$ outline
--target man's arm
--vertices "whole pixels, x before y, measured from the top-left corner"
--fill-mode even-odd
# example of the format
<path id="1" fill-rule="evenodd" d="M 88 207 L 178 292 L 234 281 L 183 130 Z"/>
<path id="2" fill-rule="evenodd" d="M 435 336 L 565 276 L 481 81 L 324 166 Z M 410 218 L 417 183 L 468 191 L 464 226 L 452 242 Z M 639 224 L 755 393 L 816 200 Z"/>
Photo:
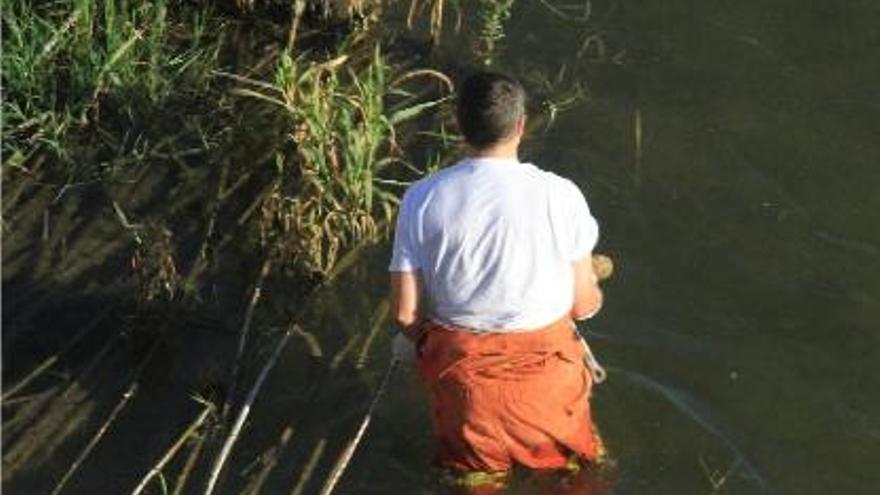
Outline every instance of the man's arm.
<path id="1" fill-rule="evenodd" d="M 603 295 L 601 290 L 598 285 L 598 279 L 594 271 L 592 259 L 592 255 L 587 255 L 573 263 L 574 275 L 574 302 L 570 314 L 573 319 L 577 320 L 581 320 L 589 318 L 595 315 L 600 310 L 603 300 Z"/>
<path id="2" fill-rule="evenodd" d="M 414 340 L 418 337 L 416 327 L 423 317 L 422 310 L 422 286 L 421 273 L 417 271 L 391 271 L 391 294 L 390 309 L 393 320 L 407 337 Z"/>

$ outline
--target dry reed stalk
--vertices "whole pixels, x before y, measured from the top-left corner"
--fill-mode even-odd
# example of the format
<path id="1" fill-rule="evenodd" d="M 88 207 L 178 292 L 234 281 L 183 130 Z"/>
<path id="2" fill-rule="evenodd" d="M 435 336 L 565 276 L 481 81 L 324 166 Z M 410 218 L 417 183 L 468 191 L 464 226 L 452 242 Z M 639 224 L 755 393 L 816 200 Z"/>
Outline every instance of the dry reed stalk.
<path id="1" fill-rule="evenodd" d="M 308 348 L 310 357 L 317 358 L 324 358 L 324 352 L 320 345 L 317 338 L 310 332 L 306 331 L 297 325 L 292 334 L 302 337 L 305 343 Z"/>
<path id="2" fill-rule="evenodd" d="M 239 174 L 235 181 L 230 185 L 221 191 L 218 197 L 221 203 L 225 200 L 230 196 L 242 188 L 253 176 L 253 171 L 248 171 Z"/>
<path id="3" fill-rule="evenodd" d="M 248 484 L 246 488 L 242 491 L 240 495 L 258 495 L 269 475 L 277 464 L 280 454 L 293 437 L 294 431 L 293 426 L 286 426 L 275 445 L 266 450 L 260 456 L 260 461 L 262 464 L 260 471 Z"/>
<path id="4" fill-rule="evenodd" d="M 361 335 L 356 333 L 351 335 L 346 343 L 337 353 L 331 360 L 330 369 L 333 370 L 337 369 L 342 363 L 346 357 L 352 350 L 357 344 L 360 339 Z"/>
<path id="5" fill-rule="evenodd" d="M 142 479 L 132 492 L 132 495 L 138 495 L 144 490 L 149 482 L 154 477 L 160 474 L 165 465 L 172 460 L 177 453 L 184 445 L 187 440 L 195 433 L 214 410 L 213 404 L 209 403 L 205 403 L 205 407 L 197 417 L 180 436 L 176 441 Z"/>
<path id="6" fill-rule="evenodd" d="M 79 468 L 106 433 L 115 421 L 117 417 L 135 395 L 139 387 L 139 382 L 140 376 L 154 354 L 158 347 L 158 343 L 154 343 L 147 355 L 141 360 L 136 369 L 131 383 L 106 420 L 80 453 L 74 462 L 58 483 L 51 493 L 51 495 L 56 495 L 60 493 L 66 484 Z"/>
<path id="7" fill-rule="evenodd" d="M 104 435 L 115 420 L 118 415 L 136 393 L 139 385 L 135 380 L 126 391 L 120 400 L 116 405 L 107 419 L 88 443 L 58 483 L 51 493 L 51 495 L 56 495 L 62 491 L 66 484 L 75 473 Z"/>
<path id="8" fill-rule="evenodd" d="M 218 180 L 215 196 L 209 208 L 209 218 L 198 252 L 197 259 L 185 277 L 184 287 L 190 287 L 195 281 L 195 280 L 207 266 L 208 262 L 208 250 L 210 241 L 214 234 L 218 214 L 222 201 L 224 189 L 228 179 L 230 163 L 227 159 L 222 166 Z"/>
<path id="9" fill-rule="evenodd" d="M 642 122 L 641 109 L 636 109 L 634 117 L 634 182 L 636 187 L 641 186 L 642 176 Z"/>
<path id="10" fill-rule="evenodd" d="M 400 363 L 399 359 L 393 358 L 386 371 L 371 401 L 358 429 L 345 448 L 335 464 L 322 489 L 319 495 L 330 495 L 344 472 L 353 456 L 371 421 L 372 415 L 381 399 L 384 395 L 391 380 L 390 380 Z"/>
<path id="11" fill-rule="evenodd" d="M 172 495 L 182 495 L 189 477 L 194 469 L 206 442 L 206 436 L 202 434 L 196 441 L 175 482 L 175 486 Z"/>
<path id="12" fill-rule="evenodd" d="M 271 256 L 267 256 L 262 265 L 257 279 L 254 286 L 248 306 L 247 306 L 242 327 L 240 331 L 239 340 L 228 393 L 220 416 L 225 420 L 232 405 L 238 386 L 237 384 L 241 370 L 241 365 L 251 326 L 255 309 L 261 297 L 264 283 L 272 267 L 272 260 Z"/>
<path id="13" fill-rule="evenodd" d="M 389 86 L 396 87 L 408 80 L 426 76 L 436 79 L 444 84 L 450 93 L 454 93 L 454 84 L 448 76 L 439 71 L 431 69 L 415 69 L 404 74 L 393 81 Z"/>
<path id="14" fill-rule="evenodd" d="M 539 2 L 545 6 L 551 13 L 560 18 L 565 20 L 578 22 L 579 23 L 585 23 L 591 20 L 593 10 L 592 7 L 592 0 L 586 0 L 583 7 L 583 14 L 578 16 L 564 12 L 559 8 L 550 3 L 548 0 L 539 0 Z"/>
<path id="15" fill-rule="evenodd" d="M 374 340 L 387 320 L 390 306 L 389 300 L 385 297 L 379 304 L 371 317 L 371 321 L 370 332 L 364 341 L 355 364 L 355 367 L 359 369 L 364 367 L 368 356 L 369 350 Z"/>
<path id="16" fill-rule="evenodd" d="M 256 196 L 254 200 L 243 212 L 237 219 L 237 225 L 244 225 L 255 211 L 263 205 L 266 200 L 276 189 L 278 185 L 276 181 L 273 181 Z"/>
<path id="17" fill-rule="evenodd" d="M 293 4 L 291 22 L 290 28 L 288 34 L 287 45 L 287 52 L 292 55 L 294 48 L 296 39 L 301 19 L 306 6 L 306 0 L 294 0 Z"/>
<path id="18" fill-rule="evenodd" d="M 311 478 L 323 454 L 326 444 L 326 438 L 321 438 L 318 442 L 309 459 L 304 467 L 302 472 L 296 484 L 292 490 L 290 495 L 301 495 L 307 483 Z"/>
<path id="19" fill-rule="evenodd" d="M 2 395 L 2 400 L 5 406 L 12 396 L 24 388 L 43 373 L 54 365 L 62 355 L 71 349 L 88 334 L 98 326 L 109 313 L 109 309 L 105 309 L 88 323 L 79 330 L 76 335 L 68 341 L 63 348 L 43 361 L 26 376 L 15 384 L 5 390 Z"/>
<path id="20" fill-rule="evenodd" d="M 213 465 L 204 495 L 211 495 L 216 487 L 220 474 L 248 416 L 252 406 L 269 373 L 274 366 L 292 334 L 299 326 L 294 323 L 281 337 L 272 354 L 263 367 L 254 385 L 250 391 L 224 443 L 222 448 Z"/>
<path id="21" fill-rule="evenodd" d="M 434 2 L 431 11 L 431 25 L 430 29 L 432 41 L 435 45 L 439 44 L 440 36 L 442 32 L 444 10 L 445 0 L 434 0 Z"/>

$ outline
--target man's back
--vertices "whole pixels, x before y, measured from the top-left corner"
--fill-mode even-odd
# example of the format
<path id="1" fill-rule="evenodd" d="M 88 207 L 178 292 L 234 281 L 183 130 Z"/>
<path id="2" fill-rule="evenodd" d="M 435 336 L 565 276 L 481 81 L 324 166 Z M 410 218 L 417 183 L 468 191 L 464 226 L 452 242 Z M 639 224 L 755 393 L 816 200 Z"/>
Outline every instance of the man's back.
<path id="1" fill-rule="evenodd" d="M 423 278 L 430 317 L 438 322 L 475 329 L 492 330 L 526 330 L 541 327 L 566 315 L 572 305 L 572 262 L 588 254 L 596 243 L 597 227 L 581 193 L 572 182 L 528 164 L 512 159 L 471 158 L 463 161 L 415 184 L 406 194 L 399 218 L 392 269 L 406 270 L 419 269 Z"/>

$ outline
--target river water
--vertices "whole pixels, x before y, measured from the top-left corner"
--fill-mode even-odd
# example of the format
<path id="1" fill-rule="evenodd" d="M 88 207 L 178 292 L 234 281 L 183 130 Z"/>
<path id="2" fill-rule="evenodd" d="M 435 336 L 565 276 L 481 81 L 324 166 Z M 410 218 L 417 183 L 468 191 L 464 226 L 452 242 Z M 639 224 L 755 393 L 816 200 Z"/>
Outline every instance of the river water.
<path id="1" fill-rule="evenodd" d="M 615 278 L 607 283 L 605 311 L 584 327 L 600 360 L 610 369 L 609 380 L 596 389 L 594 412 L 620 470 L 612 493 L 861 494 L 876 494 L 880 484 L 880 380 L 876 367 L 880 353 L 880 145 L 877 122 L 880 117 L 880 8 L 875 2 L 711 1 L 594 2 L 591 22 L 560 18 L 540 2 L 517 2 L 495 66 L 520 76 L 539 92 L 538 73 L 563 86 L 580 82 L 589 98 L 536 129 L 522 157 L 573 179 L 582 187 L 603 229 L 599 249 L 617 260 Z M 342 485 L 353 493 L 435 493 L 434 481 L 426 473 L 431 450 L 425 399 L 411 375 L 397 377 Z M 372 254 L 377 268 L 364 284 L 382 286 L 388 248 Z M 441 49 L 441 59 L 466 48 L 453 42 Z M 374 363 L 376 379 L 384 364 Z"/>
<path id="2" fill-rule="evenodd" d="M 875 2 L 669 0 L 664 2 L 592 1 L 591 17 L 581 20 L 583 1 L 516 1 L 493 64 L 523 79 L 531 95 L 534 123 L 521 157 L 574 180 L 584 191 L 602 229 L 599 249 L 616 259 L 616 275 L 605 284 L 606 308 L 582 328 L 610 377 L 594 390 L 593 411 L 618 468 L 611 494 L 875 494 L 880 486 L 880 351 L 880 143 L 877 123 L 880 119 L 880 6 Z M 306 357 L 307 347 L 300 338 L 288 347 L 259 397 L 217 493 L 317 493 L 346 440 L 352 436 L 388 361 L 388 339 L 380 324 L 390 250 L 387 245 L 365 251 L 344 277 L 324 290 L 301 324 L 320 338 L 324 359 Z M 335 494 L 445 494 L 431 463 L 432 445 L 425 392 L 409 370 L 397 372 Z M 183 371 L 160 369 L 144 379 L 144 390 L 71 484 L 68 493 L 127 493 L 199 410 Z M 472 58 L 475 17 L 466 15 L 462 35 L 451 33 L 454 15 L 447 13 L 446 32 L 436 53 L 437 65 L 455 75 Z M 3 487 L 20 494 L 49 492 L 81 447 L 59 449 L 50 464 Z M 201 493 L 210 463 L 220 446 L 211 443 L 186 492 Z M 104 410 L 82 431 L 95 431 L 124 388 L 117 383 L 102 401 Z M 267 290 L 266 304 L 286 310 L 289 293 Z M 203 348 L 181 347 L 181 361 L 198 366 Z M 526 483 L 510 490 L 523 495 L 551 494 Z M 202 344 L 217 355 L 218 340 L 211 332 Z M 570 101 L 579 85 L 583 99 Z M 183 467 L 178 458 L 168 476 Z M 249 384 L 258 370 L 246 369 Z"/>

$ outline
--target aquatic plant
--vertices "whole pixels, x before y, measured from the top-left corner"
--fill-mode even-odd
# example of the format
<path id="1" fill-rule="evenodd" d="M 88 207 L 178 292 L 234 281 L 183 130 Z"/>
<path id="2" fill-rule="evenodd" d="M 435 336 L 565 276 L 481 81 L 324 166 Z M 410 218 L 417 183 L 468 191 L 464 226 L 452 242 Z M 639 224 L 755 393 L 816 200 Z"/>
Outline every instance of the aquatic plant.
<path id="1" fill-rule="evenodd" d="M 492 65 L 498 48 L 498 43 L 505 37 L 504 24 L 510 16 L 514 4 L 514 0 L 479 0 L 478 3 L 480 26 L 478 37 L 478 44 L 476 52 L 485 65 Z"/>

